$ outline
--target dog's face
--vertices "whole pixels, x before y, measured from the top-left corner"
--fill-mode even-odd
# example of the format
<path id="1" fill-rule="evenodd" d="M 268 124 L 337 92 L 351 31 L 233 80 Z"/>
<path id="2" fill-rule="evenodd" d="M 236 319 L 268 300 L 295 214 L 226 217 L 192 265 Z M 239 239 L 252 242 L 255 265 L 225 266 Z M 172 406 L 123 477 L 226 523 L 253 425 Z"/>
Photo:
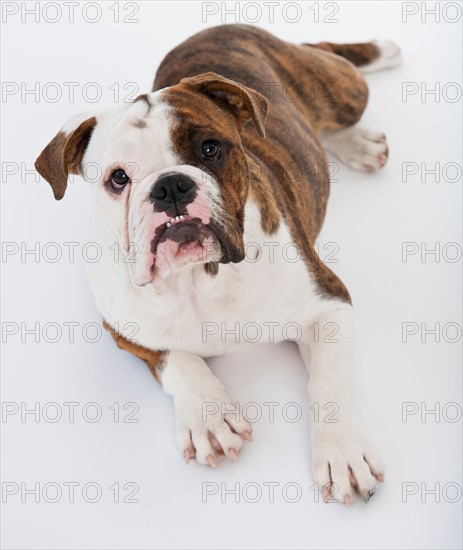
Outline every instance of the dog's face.
<path id="1" fill-rule="evenodd" d="M 262 137 L 268 105 L 267 100 L 255 91 L 213 73 L 206 74 L 184 79 L 177 85 L 137 98 L 134 103 L 113 107 L 93 116 L 84 115 L 71 120 L 43 151 L 36 162 L 36 168 L 51 185 L 57 199 L 64 197 L 69 173 L 80 174 L 90 183 L 96 197 L 98 213 L 116 240 L 136 254 L 137 261 L 129 264 L 134 284 L 142 286 L 193 264 L 204 263 L 210 273 L 216 272 L 219 263 L 238 262 L 244 259 L 244 211 L 249 185 L 248 165 L 241 137 L 242 124 L 251 118 Z"/>

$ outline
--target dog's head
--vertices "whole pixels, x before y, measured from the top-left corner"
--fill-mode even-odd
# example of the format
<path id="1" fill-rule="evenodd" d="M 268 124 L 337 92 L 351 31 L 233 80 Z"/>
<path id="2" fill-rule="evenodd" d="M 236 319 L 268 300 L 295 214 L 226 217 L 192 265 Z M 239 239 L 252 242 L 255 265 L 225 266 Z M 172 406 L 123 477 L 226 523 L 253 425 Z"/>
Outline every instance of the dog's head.
<path id="1" fill-rule="evenodd" d="M 244 210 L 249 188 L 249 169 L 241 137 L 242 126 L 250 118 L 263 138 L 268 105 L 266 98 L 249 88 L 213 73 L 182 79 L 178 85 L 138 97 L 133 103 L 116 106 L 94 114 L 80 115 L 69 121 L 38 157 L 35 168 L 50 183 L 56 199 L 61 199 L 65 193 L 69 174 L 79 174 L 90 183 L 95 192 L 98 212 L 113 235 L 122 245 L 134 247 L 138 261 L 131 265 L 134 283 L 143 286 L 158 276 L 162 278 L 189 265 L 204 263 L 208 271 L 215 272 L 219 263 L 238 262 L 244 260 Z"/>

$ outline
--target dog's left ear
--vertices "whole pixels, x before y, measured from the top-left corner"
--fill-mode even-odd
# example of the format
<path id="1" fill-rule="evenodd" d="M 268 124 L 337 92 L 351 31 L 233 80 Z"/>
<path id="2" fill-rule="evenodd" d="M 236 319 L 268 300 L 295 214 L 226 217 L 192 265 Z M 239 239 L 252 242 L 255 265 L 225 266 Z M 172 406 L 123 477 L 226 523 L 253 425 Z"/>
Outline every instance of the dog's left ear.
<path id="1" fill-rule="evenodd" d="M 242 121 L 251 118 L 255 125 L 260 136 L 265 138 L 265 125 L 269 104 L 267 98 L 255 90 L 235 81 L 226 78 L 218 74 L 212 72 L 208 72 L 192 77 L 185 78 L 180 82 L 186 85 L 217 100 L 237 118 Z"/>
<path id="2" fill-rule="evenodd" d="M 64 196 L 67 186 L 67 181 L 69 173 L 81 175 L 81 163 L 97 121 L 95 117 L 87 118 L 81 115 L 76 121 L 66 125 L 65 129 L 61 130 L 51 141 L 40 154 L 35 163 L 35 168 L 40 174 L 51 186 L 56 200 L 60 200 Z"/>

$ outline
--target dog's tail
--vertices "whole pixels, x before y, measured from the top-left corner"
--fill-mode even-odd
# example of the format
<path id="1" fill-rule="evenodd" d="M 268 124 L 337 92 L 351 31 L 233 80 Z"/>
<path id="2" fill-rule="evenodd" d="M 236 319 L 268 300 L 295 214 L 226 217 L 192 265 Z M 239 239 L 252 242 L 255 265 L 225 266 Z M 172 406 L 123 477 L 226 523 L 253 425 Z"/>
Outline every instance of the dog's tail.
<path id="1" fill-rule="evenodd" d="M 397 67 L 402 61 L 400 48 L 393 41 L 380 40 L 365 43 L 343 44 L 337 44 L 328 42 L 324 42 L 313 44 L 304 44 L 306 45 L 338 55 L 348 60 L 362 72 L 365 73 L 377 71 L 389 68 Z"/>

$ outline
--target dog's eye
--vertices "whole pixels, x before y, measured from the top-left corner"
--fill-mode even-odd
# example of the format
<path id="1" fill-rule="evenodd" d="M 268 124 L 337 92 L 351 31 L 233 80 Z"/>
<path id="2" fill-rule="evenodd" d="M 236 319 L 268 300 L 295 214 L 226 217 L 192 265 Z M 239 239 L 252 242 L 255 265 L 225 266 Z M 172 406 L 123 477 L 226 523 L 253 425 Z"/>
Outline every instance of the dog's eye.
<path id="1" fill-rule="evenodd" d="M 208 140 L 201 143 L 201 148 L 202 156 L 204 160 L 219 160 L 221 156 L 221 148 L 220 143 L 214 140 Z"/>
<path id="2" fill-rule="evenodd" d="M 117 191 L 121 190 L 124 186 L 130 182 L 130 179 L 123 169 L 116 169 L 111 175 L 110 183 L 112 188 Z"/>

